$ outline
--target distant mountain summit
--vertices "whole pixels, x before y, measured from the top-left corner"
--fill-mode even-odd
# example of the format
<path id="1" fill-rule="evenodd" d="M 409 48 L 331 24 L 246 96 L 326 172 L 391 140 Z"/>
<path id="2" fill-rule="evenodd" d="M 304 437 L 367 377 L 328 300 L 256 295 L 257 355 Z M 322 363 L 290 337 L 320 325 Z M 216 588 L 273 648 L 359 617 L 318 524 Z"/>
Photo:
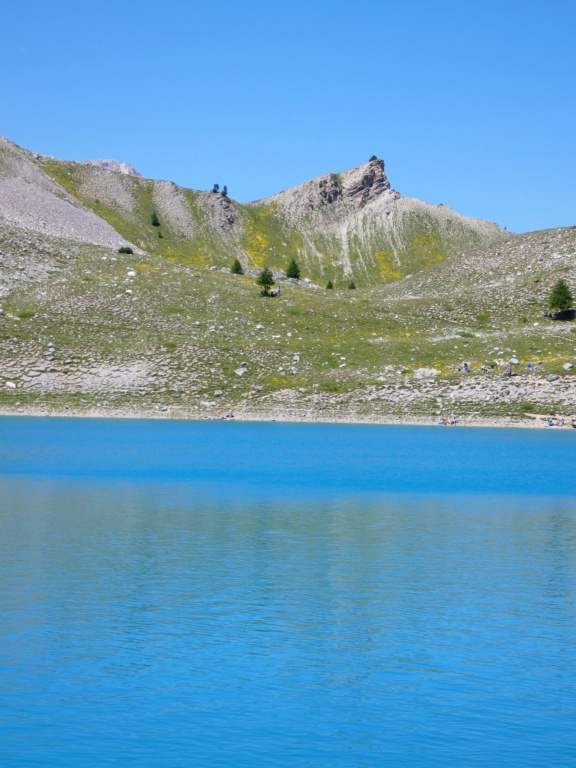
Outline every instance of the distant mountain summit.
<path id="1" fill-rule="evenodd" d="M 123 162 L 112 159 L 97 159 L 95 160 L 88 160 L 84 161 L 84 164 L 100 167 L 115 172 L 130 176 L 142 178 L 142 175 L 130 164 L 126 162 Z"/>

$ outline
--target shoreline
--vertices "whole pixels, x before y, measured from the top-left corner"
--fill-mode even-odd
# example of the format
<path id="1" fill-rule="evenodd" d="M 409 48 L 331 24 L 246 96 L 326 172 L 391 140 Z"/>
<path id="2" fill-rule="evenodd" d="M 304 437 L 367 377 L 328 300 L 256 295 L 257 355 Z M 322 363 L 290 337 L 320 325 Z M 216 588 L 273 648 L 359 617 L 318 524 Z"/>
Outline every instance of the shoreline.
<path id="1" fill-rule="evenodd" d="M 254 423 L 331 424 L 339 424 L 385 426 L 429 426 L 456 428 L 466 427 L 477 428 L 555 429 L 572 430 L 572 425 L 569 420 L 563 425 L 549 427 L 547 423 L 548 416 L 533 414 L 523 420 L 507 417 L 458 417 L 458 424 L 441 424 L 438 417 L 405 416 L 397 417 L 375 414 L 371 416 L 361 417 L 355 414 L 339 414 L 324 418 L 315 413 L 312 417 L 289 411 L 274 410 L 267 412 L 234 411 L 234 418 L 184 409 L 172 408 L 165 411 L 157 410 L 103 408 L 82 410 L 51 408 L 36 408 L 26 407 L 12 408 L 0 407 L 0 417 L 24 417 L 43 418 L 151 420 L 176 421 L 220 421 Z"/>

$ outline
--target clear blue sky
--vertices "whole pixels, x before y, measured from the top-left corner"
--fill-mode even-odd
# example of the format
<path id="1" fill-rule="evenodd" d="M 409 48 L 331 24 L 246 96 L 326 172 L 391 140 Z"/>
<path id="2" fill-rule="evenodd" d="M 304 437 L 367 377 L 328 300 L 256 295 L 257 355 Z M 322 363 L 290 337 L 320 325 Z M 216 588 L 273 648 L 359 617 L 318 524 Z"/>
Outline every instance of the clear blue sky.
<path id="1" fill-rule="evenodd" d="M 464 214 L 489 219 L 516 231 L 576 224 L 576 2 L 572 0 L 466 0 L 291 0 L 244 0 L 83 1 L 7 0 L 2 11 L 0 134 L 29 149 L 67 159 L 106 157 L 129 161 L 145 176 L 168 179 L 193 188 L 208 189 L 216 182 L 227 185 L 231 196 L 241 201 L 256 199 L 326 172 L 337 172 L 366 161 L 374 153 L 384 158 L 392 186 L 403 194 L 450 206 Z"/>

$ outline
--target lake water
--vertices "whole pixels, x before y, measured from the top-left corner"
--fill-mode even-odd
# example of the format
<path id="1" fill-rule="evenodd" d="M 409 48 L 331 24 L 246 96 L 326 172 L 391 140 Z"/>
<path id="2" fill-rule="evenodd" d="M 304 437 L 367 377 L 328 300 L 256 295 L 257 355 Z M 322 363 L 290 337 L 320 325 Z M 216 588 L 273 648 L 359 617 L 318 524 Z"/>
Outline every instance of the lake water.
<path id="1" fill-rule="evenodd" d="M 427 766 L 572 766 L 576 757 L 576 432 L 434 428 L 0 418 L 0 766 L 289 766 L 334 767 Z"/>

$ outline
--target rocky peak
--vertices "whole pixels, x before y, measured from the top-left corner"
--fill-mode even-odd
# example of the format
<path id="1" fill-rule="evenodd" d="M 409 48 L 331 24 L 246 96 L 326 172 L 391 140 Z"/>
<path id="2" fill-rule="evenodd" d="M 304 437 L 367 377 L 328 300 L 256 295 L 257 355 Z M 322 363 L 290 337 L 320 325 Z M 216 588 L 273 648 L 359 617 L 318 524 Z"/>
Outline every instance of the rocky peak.
<path id="1" fill-rule="evenodd" d="M 379 159 L 375 159 L 367 163 L 340 174 L 342 185 L 343 194 L 346 199 L 359 207 L 363 207 L 371 200 L 377 197 L 384 192 L 390 190 L 390 183 L 385 173 L 385 167 L 384 160 Z"/>
<path id="2" fill-rule="evenodd" d="M 141 175 L 130 163 L 122 162 L 112 159 L 98 159 L 96 160 L 88 160 L 84 161 L 84 164 L 100 167 L 114 172 L 136 177 L 141 177 Z"/>

